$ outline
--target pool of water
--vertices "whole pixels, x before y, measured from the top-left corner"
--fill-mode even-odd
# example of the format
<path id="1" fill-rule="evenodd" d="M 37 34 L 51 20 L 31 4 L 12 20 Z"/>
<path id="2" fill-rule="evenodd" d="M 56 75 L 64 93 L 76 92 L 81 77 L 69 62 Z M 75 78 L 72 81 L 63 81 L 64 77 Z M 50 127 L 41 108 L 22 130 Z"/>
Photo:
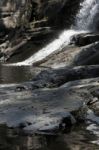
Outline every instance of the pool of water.
<path id="1" fill-rule="evenodd" d="M 35 74 L 35 70 L 33 74 L 33 70 L 32 67 L 23 66 L 17 67 L 19 66 L 12 66 L 0 65 L 0 84 L 16 83 L 25 82 L 23 81 L 28 81 L 32 80 L 32 79 Z"/>
<path id="2" fill-rule="evenodd" d="M 97 136 L 92 133 L 92 132 L 87 130 L 87 128 L 88 126 L 82 124 L 81 126 L 81 124 L 75 127 L 71 128 L 71 130 L 67 132 L 63 131 L 63 133 L 53 134 L 30 134 L 25 133 L 21 130 L 17 129 L 10 129 L 5 126 L 6 125 L 1 125 L 0 128 L 0 150 L 99 150 L 99 148 L 98 144 L 93 144 L 93 141 L 97 140 Z"/>

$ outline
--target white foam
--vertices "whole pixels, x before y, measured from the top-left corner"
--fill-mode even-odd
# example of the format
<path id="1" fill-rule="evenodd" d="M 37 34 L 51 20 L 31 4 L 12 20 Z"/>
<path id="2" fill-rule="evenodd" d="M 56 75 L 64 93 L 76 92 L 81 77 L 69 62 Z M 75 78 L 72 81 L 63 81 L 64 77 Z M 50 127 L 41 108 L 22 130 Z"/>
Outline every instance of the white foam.
<path id="1" fill-rule="evenodd" d="M 81 8 L 76 17 L 76 26 L 75 24 L 76 28 L 76 29 L 85 30 L 90 30 L 91 27 L 91 31 L 93 27 L 93 30 L 95 26 L 94 19 L 94 18 L 97 19 L 95 17 L 97 13 L 99 10 L 99 1 L 97 0 L 86 0 L 82 3 L 81 4 Z M 92 26 L 93 22 L 94 24 L 93 26 Z"/>
<path id="2" fill-rule="evenodd" d="M 62 50 L 61 49 L 69 44 L 72 36 L 75 35 L 80 34 L 78 33 L 83 33 L 84 31 L 69 30 L 64 31 L 61 35 L 60 35 L 58 39 L 55 40 L 49 44 L 45 47 L 40 50 L 36 53 L 26 60 L 25 61 L 11 64 L 8 64 L 12 66 L 12 65 L 16 66 L 15 65 L 17 66 L 30 65 L 34 63 L 42 60 L 48 56 L 52 53 L 58 50 Z"/>

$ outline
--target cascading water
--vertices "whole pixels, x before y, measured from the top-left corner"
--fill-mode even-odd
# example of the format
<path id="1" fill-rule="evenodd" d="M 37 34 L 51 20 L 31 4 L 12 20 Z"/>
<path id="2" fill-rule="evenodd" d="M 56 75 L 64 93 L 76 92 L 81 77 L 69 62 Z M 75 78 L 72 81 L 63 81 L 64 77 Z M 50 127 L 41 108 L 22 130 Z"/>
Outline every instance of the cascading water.
<path id="1" fill-rule="evenodd" d="M 98 11 L 99 9 L 99 0 L 85 0 L 82 4 L 81 2 L 81 6 L 82 10 L 81 8 L 80 10 L 76 17 L 76 21 L 75 26 L 76 30 L 94 30 L 95 28 L 95 23 L 96 17 L 99 13 Z M 93 24 L 94 22 L 94 26 Z"/>
<path id="2" fill-rule="evenodd" d="M 81 8 L 77 15 L 76 14 L 75 24 L 72 29 L 73 30 L 67 30 L 62 33 L 59 37 L 59 38 L 55 40 L 51 43 L 47 45 L 47 46 L 43 48 L 26 60 L 25 61 L 12 64 L 9 65 L 13 65 L 19 66 L 26 65 L 30 65 L 34 63 L 42 60 L 52 53 L 57 50 L 61 50 L 64 47 L 69 44 L 72 36 L 75 35 L 79 34 L 80 33 L 89 32 L 90 30 L 90 28 L 94 30 L 95 26 L 92 28 L 91 27 L 92 27 L 96 14 L 97 15 L 99 8 L 98 10 L 99 6 L 99 0 L 84 0 L 81 4 Z"/>
<path id="3" fill-rule="evenodd" d="M 78 34 L 78 31 L 74 30 L 68 30 L 66 31 L 65 31 L 61 34 L 59 38 L 55 40 L 51 43 L 49 44 L 45 47 L 40 50 L 36 53 L 26 60 L 22 62 L 11 64 L 9 65 L 16 65 L 20 66 L 25 65 L 30 65 L 34 63 L 42 60 L 48 56 L 52 53 L 55 52 L 55 51 L 60 49 L 60 50 L 64 47 L 70 43 L 70 40 L 72 36 Z"/>

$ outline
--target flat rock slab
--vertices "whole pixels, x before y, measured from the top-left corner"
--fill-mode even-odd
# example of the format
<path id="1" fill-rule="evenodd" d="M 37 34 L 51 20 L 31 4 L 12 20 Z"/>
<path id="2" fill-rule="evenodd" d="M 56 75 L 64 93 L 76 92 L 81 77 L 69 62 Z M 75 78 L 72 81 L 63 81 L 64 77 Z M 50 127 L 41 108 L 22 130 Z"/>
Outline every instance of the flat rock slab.
<path id="1" fill-rule="evenodd" d="M 42 66 L 44 67 L 55 68 L 53 69 L 57 68 L 60 68 L 65 66 L 70 67 L 68 66 L 72 66 L 74 65 L 73 61 L 76 55 L 78 55 L 81 49 L 81 48 L 73 46 L 68 46 L 64 48 L 60 51 L 60 50 L 56 52 L 52 53 L 53 54 L 49 56 L 45 59 L 39 62 L 34 63 L 34 65 L 40 65 L 42 68 Z"/>
<path id="2" fill-rule="evenodd" d="M 32 65 L 39 65 L 43 67 L 47 67 L 55 69 L 57 68 L 68 67 L 79 66 L 83 65 L 81 66 L 88 65 L 94 65 L 99 64 L 99 58 L 98 60 L 99 52 L 99 42 L 97 42 L 99 41 L 95 42 L 86 46 L 81 47 L 73 46 L 69 46 L 65 48 L 61 51 L 59 53 L 59 51 L 54 53 L 48 57 L 44 60 L 43 58 L 43 60 L 39 62 L 36 62 Z"/>
<path id="3" fill-rule="evenodd" d="M 83 110 L 83 114 L 81 110 L 84 108 L 84 104 L 88 102 L 90 99 L 90 95 L 87 91 L 81 90 L 69 90 L 64 87 L 62 88 L 53 89 L 33 90 L 35 91 L 29 90 L 17 91 L 15 90 L 16 85 L 6 86 L 7 85 L 3 86 L 0 89 L 0 123 L 2 124 L 6 124 L 10 127 L 19 127 L 23 128 L 27 130 L 38 131 L 57 129 L 61 126 L 61 127 L 65 125 L 66 128 L 76 122 L 77 117 L 82 116 L 82 119 L 84 115 L 84 111 Z"/>

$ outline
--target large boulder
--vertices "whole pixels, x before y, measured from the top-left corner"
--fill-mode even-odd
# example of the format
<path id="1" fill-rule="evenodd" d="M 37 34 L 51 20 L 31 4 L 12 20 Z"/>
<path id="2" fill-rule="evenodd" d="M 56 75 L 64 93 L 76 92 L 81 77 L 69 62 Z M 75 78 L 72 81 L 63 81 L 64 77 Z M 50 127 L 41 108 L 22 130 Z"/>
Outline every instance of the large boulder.
<path id="1" fill-rule="evenodd" d="M 95 32 L 97 33 L 86 33 L 75 35 L 71 38 L 71 44 L 73 44 L 79 46 L 83 46 L 93 43 L 97 41 L 99 41 L 99 33 Z"/>

